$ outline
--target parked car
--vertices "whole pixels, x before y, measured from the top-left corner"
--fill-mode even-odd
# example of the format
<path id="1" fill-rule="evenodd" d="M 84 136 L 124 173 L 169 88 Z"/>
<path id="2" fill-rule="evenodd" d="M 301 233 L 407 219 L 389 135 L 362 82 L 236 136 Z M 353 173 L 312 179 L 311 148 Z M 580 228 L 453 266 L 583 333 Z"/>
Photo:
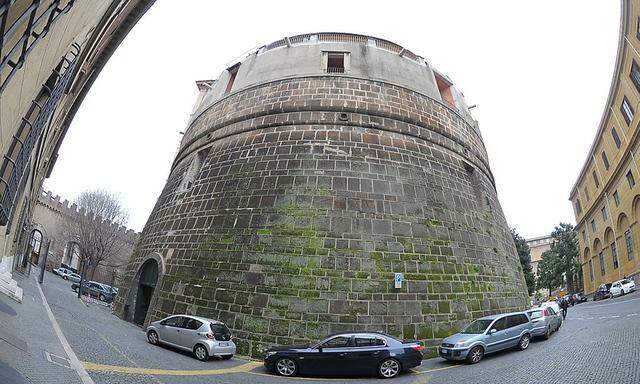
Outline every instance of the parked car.
<path id="1" fill-rule="evenodd" d="M 517 313 L 501 314 L 483 317 L 472 322 L 460 332 L 444 339 L 439 348 L 439 356 L 448 360 L 465 360 L 471 364 L 479 363 L 486 354 L 510 348 L 515 348 L 523 350 L 528 348 L 532 335 L 533 325 L 525 311 Z"/>
<path id="2" fill-rule="evenodd" d="M 534 337 L 540 336 L 547 340 L 550 337 L 551 333 L 557 331 L 560 327 L 562 323 L 562 317 L 550 307 L 538 308 L 527 311 L 527 313 L 533 325 L 531 335 Z"/>
<path id="3" fill-rule="evenodd" d="M 625 295 L 626 294 L 635 291 L 636 287 L 634 281 L 628 279 L 625 279 L 614 282 L 611 287 L 610 290 L 612 297 Z"/>
<path id="4" fill-rule="evenodd" d="M 160 344 L 166 344 L 184 350 L 192 352 L 197 360 L 203 361 L 207 361 L 212 355 L 224 359 L 230 359 L 236 353 L 236 346 L 231 339 L 232 337 L 230 330 L 225 324 L 219 321 L 206 318 L 188 315 L 174 315 L 163 319 L 150 323 L 146 330 L 147 338 L 150 343 L 155 345 Z"/>
<path id="5" fill-rule="evenodd" d="M 588 299 L 584 294 L 580 293 L 577 293 L 573 295 L 574 297 L 575 303 L 578 304 L 586 302 Z"/>
<path id="6" fill-rule="evenodd" d="M 556 301 L 549 301 L 542 303 L 540 306 L 540 308 L 552 308 L 555 314 L 559 314 L 561 313 L 561 309 L 558 302 Z"/>
<path id="7" fill-rule="evenodd" d="M 58 271 L 58 275 L 64 279 L 73 282 L 79 282 L 80 280 L 80 275 L 68 269 L 64 268 L 59 268 Z"/>
<path id="8" fill-rule="evenodd" d="M 95 283 L 100 285 L 106 290 L 112 292 L 113 292 L 116 296 L 118 292 L 118 288 L 114 287 L 111 286 L 103 283 Z"/>
<path id="9" fill-rule="evenodd" d="M 91 281 L 83 281 L 83 287 L 82 291 L 84 295 L 87 295 L 91 297 L 97 298 L 101 301 L 108 303 L 111 303 L 115 297 L 115 293 L 110 291 L 106 289 L 99 283 Z M 73 291 L 77 292 L 79 286 L 79 282 L 71 285 Z"/>
<path id="10" fill-rule="evenodd" d="M 70 275 L 75 275 L 80 276 L 76 274 L 76 273 L 69 269 L 64 267 L 61 267 L 53 269 L 53 273 L 61 277 L 66 280 L 68 280 Z"/>
<path id="11" fill-rule="evenodd" d="M 611 285 L 610 283 L 608 284 L 603 284 L 599 286 L 599 287 L 594 294 L 593 301 L 597 301 L 603 299 L 610 298 L 612 297 L 609 288 Z"/>
<path id="12" fill-rule="evenodd" d="M 275 347 L 267 350 L 264 362 L 265 367 L 270 371 L 281 376 L 293 376 L 299 374 L 334 375 L 371 375 L 376 374 L 383 378 L 393 378 L 401 372 L 420 365 L 422 361 L 422 346 L 416 341 L 402 341 L 383 333 L 375 332 L 349 332 L 331 335 L 316 344 L 311 345 Z"/>

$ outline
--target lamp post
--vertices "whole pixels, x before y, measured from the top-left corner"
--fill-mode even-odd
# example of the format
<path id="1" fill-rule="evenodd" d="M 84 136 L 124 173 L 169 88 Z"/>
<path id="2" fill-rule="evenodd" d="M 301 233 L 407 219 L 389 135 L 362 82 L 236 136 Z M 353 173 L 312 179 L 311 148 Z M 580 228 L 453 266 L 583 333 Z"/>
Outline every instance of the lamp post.
<path id="1" fill-rule="evenodd" d="M 44 255 L 41 257 L 40 264 L 40 269 L 41 267 L 40 274 L 38 280 L 39 284 L 42 284 L 43 282 L 44 275 L 46 268 L 47 259 L 50 247 L 53 242 L 52 240 L 47 240 L 47 241 L 44 246 L 44 252 L 43 250 Z"/>

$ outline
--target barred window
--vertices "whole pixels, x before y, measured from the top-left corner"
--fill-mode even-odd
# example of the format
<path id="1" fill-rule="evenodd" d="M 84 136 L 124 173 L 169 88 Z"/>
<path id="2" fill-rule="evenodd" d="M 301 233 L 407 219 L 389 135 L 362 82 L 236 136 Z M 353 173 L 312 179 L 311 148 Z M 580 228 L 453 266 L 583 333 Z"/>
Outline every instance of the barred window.
<path id="1" fill-rule="evenodd" d="M 598 256 L 599 257 L 600 269 L 601 275 L 604 276 L 606 272 L 605 267 L 605 262 L 603 252 L 600 252 Z"/>
<path id="2" fill-rule="evenodd" d="M 634 251 L 634 246 L 631 231 L 630 229 L 627 229 L 624 234 L 625 240 L 628 259 L 628 260 L 632 260 L 634 257 L 633 253 Z"/>
<path id="3" fill-rule="evenodd" d="M 603 163 L 604 166 L 606 170 L 608 170 L 610 166 L 610 164 L 607 157 L 605 152 L 603 151 L 602 150 L 601 155 Z"/>
<path id="4" fill-rule="evenodd" d="M 630 77 L 634 85 L 639 92 L 640 92 L 640 68 L 636 62 L 637 61 L 633 60 L 631 68 Z"/>
<path id="5" fill-rule="evenodd" d="M 619 267 L 618 257 L 617 252 L 616 244 L 615 242 L 611 244 L 611 249 L 613 264 L 613 268 L 616 269 Z"/>
<path id="6" fill-rule="evenodd" d="M 615 205 L 616 203 L 616 207 L 620 205 L 620 197 L 617 190 L 613 192 L 613 194 Z"/>
<path id="7" fill-rule="evenodd" d="M 631 170 L 629 170 L 626 175 L 626 178 L 628 182 L 630 188 L 633 188 L 635 185 L 635 180 L 633 174 Z"/>
<path id="8" fill-rule="evenodd" d="M 630 124 L 633 119 L 634 113 L 634 111 L 629 101 L 626 96 L 625 96 L 620 107 L 620 109 L 627 124 Z"/>
<path id="9" fill-rule="evenodd" d="M 594 272 L 592 260 L 590 258 L 589 263 L 590 280 L 593 282 L 594 280 Z"/>
<path id="10" fill-rule="evenodd" d="M 619 149 L 621 146 L 621 141 L 619 136 L 615 128 L 612 128 L 611 131 L 612 137 L 614 141 L 617 148 Z"/>

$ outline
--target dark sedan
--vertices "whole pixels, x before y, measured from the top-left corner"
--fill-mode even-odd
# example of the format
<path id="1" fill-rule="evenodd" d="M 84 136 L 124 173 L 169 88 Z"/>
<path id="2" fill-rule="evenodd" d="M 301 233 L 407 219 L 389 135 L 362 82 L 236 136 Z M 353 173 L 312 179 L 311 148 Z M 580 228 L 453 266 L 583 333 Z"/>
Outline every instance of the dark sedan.
<path id="1" fill-rule="evenodd" d="M 84 281 L 83 284 L 83 294 L 92 297 L 97 298 L 101 301 L 108 303 L 111 303 L 114 299 L 116 294 L 111 290 L 106 288 L 101 284 L 96 282 L 90 281 Z M 73 291 L 77 292 L 79 287 L 79 283 L 73 283 L 71 287 Z"/>
<path id="2" fill-rule="evenodd" d="M 597 301 L 603 299 L 611 298 L 611 294 L 609 290 L 611 286 L 611 282 L 607 284 L 602 284 L 594 294 L 593 301 Z"/>
<path id="3" fill-rule="evenodd" d="M 422 346 L 416 341 L 401 341 L 391 336 L 376 332 L 350 332 L 331 335 L 314 345 L 290 346 L 274 347 L 267 351 L 264 363 L 266 368 L 273 373 L 283 376 L 293 376 L 299 374 L 322 375 L 372 375 L 376 374 L 384 378 L 391 378 L 396 376 L 401 372 L 420 365 L 422 361 Z"/>

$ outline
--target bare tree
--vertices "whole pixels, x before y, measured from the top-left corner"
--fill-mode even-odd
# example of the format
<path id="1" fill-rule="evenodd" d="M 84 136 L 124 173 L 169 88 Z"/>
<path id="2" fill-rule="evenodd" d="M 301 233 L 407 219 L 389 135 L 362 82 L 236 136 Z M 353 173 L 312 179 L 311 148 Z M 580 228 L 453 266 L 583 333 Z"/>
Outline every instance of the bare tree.
<path id="1" fill-rule="evenodd" d="M 89 269 L 92 280 L 96 268 L 110 259 L 117 256 L 126 245 L 119 233 L 120 227 L 126 225 L 128 218 L 128 212 L 122 205 L 117 195 L 105 190 L 98 189 L 85 191 L 80 194 L 75 202 L 80 210 L 81 214 L 65 217 L 64 226 L 65 237 L 77 243 L 80 252 L 80 260 L 84 267 L 83 278 Z"/>

